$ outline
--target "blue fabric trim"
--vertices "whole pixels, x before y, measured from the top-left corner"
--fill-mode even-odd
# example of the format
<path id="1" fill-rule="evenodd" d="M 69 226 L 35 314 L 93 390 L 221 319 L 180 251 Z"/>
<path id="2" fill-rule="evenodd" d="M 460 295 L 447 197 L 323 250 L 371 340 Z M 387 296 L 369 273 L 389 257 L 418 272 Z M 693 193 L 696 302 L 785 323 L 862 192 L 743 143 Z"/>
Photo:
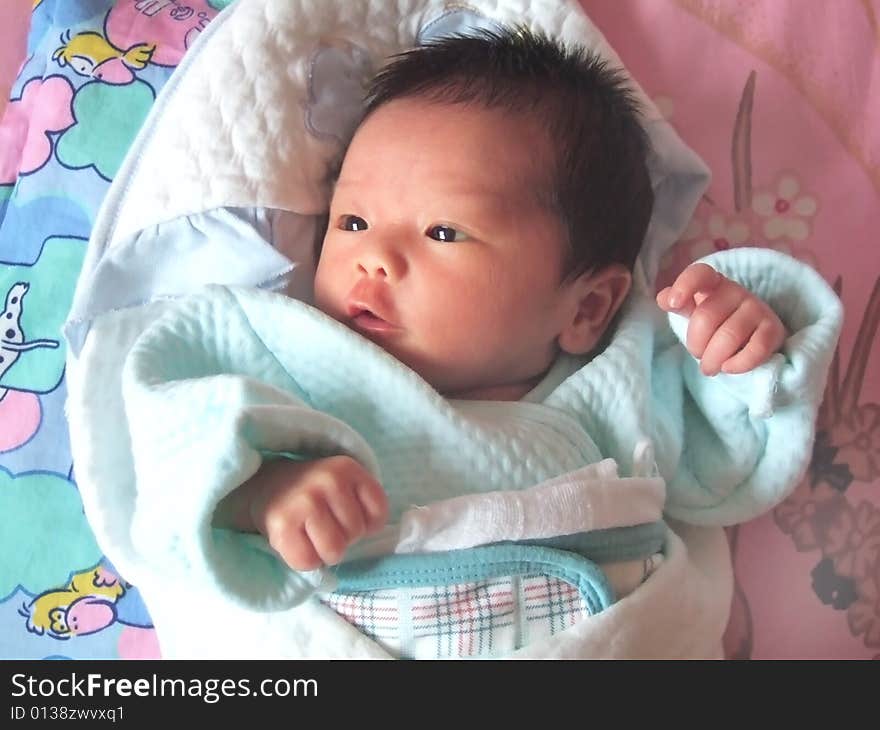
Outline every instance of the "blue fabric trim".
<path id="1" fill-rule="evenodd" d="M 275 451 L 267 449 L 258 449 L 259 454 L 266 460 L 283 458 L 292 461 L 300 462 L 307 461 L 315 457 L 311 457 L 288 451 Z"/>
<path id="2" fill-rule="evenodd" d="M 646 558 L 664 550 L 668 529 L 664 521 L 658 521 L 631 526 L 601 529 L 549 538 L 523 540 L 514 544 L 541 546 L 572 552 L 598 563 L 603 563 L 634 560 Z M 496 543 L 500 544 L 513 544 L 515 543 Z"/>
<path id="3" fill-rule="evenodd" d="M 511 544 L 485 546 L 469 549 L 425 554 L 393 555 L 354 561 L 337 566 L 334 570 L 337 583 L 335 593 L 357 593 L 395 588 L 447 585 L 485 580 L 506 576 L 545 575 L 558 578 L 576 587 L 584 600 L 591 615 L 601 612 L 615 601 L 613 590 L 604 573 L 595 563 L 581 556 L 566 551 L 536 546 Z"/>

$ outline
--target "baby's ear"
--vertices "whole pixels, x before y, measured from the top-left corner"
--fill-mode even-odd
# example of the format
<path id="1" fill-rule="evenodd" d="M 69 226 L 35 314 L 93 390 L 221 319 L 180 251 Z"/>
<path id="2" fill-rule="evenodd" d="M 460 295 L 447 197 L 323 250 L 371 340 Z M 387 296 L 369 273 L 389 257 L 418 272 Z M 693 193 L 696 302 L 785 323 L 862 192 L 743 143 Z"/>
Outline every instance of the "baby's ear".
<path id="1" fill-rule="evenodd" d="M 620 264 L 613 264 L 598 271 L 584 273 L 567 285 L 567 290 L 564 295 L 570 298 L 568 319 L 557 339 L 559 347 L 568 354 L 581 355 L 590 352 L 601 339 L 630 290 L 632 279 L 630 271 Z"/>

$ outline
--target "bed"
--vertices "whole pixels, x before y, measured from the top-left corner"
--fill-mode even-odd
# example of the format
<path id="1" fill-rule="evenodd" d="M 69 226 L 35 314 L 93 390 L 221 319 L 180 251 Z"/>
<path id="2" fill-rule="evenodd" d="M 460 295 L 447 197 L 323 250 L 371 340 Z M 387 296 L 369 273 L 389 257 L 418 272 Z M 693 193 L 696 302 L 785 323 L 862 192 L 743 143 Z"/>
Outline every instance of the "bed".
<path id="1" fill-rule="evenodd" d="M 813 264 L 840 293 L 848 314 L 821 411 L 812 464 L 795 493 L 767 515 L 728 530 L 736 573 L 736 590 L 724 648 L 729 658 L 879 658 L 880 650 L 880 387 L 874 339 L 880 317 L 880 251 L 873 245 L 880 217 L 880 0 L 852 0 L 831 4 L 770 0 L 746 4 L 730 0 L 660 0 L 618 3 L 583 0 L 586 10 L 669 121 L 711 167 L 714 179 L 683 238 L 663 262 L 666 280 L 692 259 L 725 247 L 765 245 Z M 0 658 L 155 658 L 160 655 L 149 614 L 137 591 L 100 552 L 82 513 L 64 416 L 64 342 L 60 334 L 98 206 L 155 97 L 191 45 L 227 2 L 219 0 L 7 0 L 0 10 L 0 90 L 8 100 L 0 124 L 0 293 L 5 303 L 0 370 Z"/>

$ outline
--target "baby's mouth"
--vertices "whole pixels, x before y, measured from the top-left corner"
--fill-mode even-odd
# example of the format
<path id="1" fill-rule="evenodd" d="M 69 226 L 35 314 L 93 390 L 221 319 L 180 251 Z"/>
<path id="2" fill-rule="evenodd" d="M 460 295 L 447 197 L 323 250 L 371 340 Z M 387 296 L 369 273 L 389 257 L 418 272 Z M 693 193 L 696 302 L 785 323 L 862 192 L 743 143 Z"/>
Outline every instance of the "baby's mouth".
<path id="1" fill-rule="evenodd" d="M 387 286 L 382 283 L 361 278 L 355 285 L 347 297 L 344 307 L 344 312 L 351 327 L 368 337 L 385 336 L 401 331 L 401 327 L 397 324 L 397 315 Z"/>
<path id="2" fill-rule="evenodd" d="M 359 307 L 351 309 L 349 316 L 353 325 L 357 330 L 370 333 L 389 333 L 400 329 L 368 309 Z"/>

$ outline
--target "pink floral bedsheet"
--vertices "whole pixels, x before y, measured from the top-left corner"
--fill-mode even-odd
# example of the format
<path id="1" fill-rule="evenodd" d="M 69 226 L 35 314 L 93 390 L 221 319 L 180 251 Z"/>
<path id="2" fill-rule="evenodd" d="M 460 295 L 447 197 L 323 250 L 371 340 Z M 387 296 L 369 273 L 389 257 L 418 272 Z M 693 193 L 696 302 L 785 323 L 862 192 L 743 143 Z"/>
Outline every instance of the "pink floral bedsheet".
<path id="1" fill-rule="evenodd" d="M 816 445 L 809 472 L 793 496 L 765 517 L 730 530 L 738 584 L 725 645 L 729 656 L 760 658 L 880 658 L 880 345 L 874 345 L 880 314 L 880 19 L 880 0 L 616 0 L 582 0 L 585 8 L 662 111 L 712 168 L 714 180 L 685 236 L 665 261 L 667 278 L 688 261 L 716 249 L 747 245 L 769 246 L 790 253 L 814 265 L 840 292 L 846 308 L 846 322 L 819 421 Z M 31 0 L 4 0 L 0 17 L 0 110 L 23 53 Z"/>
<path id="2" fill-rule="evenodd" d="M 880 0 L 661 0 L 616 2 L 584 0 L 585 8 L 658 106 L 712 169 L 714 180 L 685 236 L 666 261 L 667 277 L 697 256 L 732 246 L 766 246 L 785 251 L 815 266 L 840 291 L 846 310 L 845 326 L 818 424 L 817 440 L 809 472 L 793 496 L 768 515 L 730 531 L 738 580 L 726 645 L 728 656 L 762 658 L 880 658 L 880 344 L 875 344 L 880 311 Z"/>

